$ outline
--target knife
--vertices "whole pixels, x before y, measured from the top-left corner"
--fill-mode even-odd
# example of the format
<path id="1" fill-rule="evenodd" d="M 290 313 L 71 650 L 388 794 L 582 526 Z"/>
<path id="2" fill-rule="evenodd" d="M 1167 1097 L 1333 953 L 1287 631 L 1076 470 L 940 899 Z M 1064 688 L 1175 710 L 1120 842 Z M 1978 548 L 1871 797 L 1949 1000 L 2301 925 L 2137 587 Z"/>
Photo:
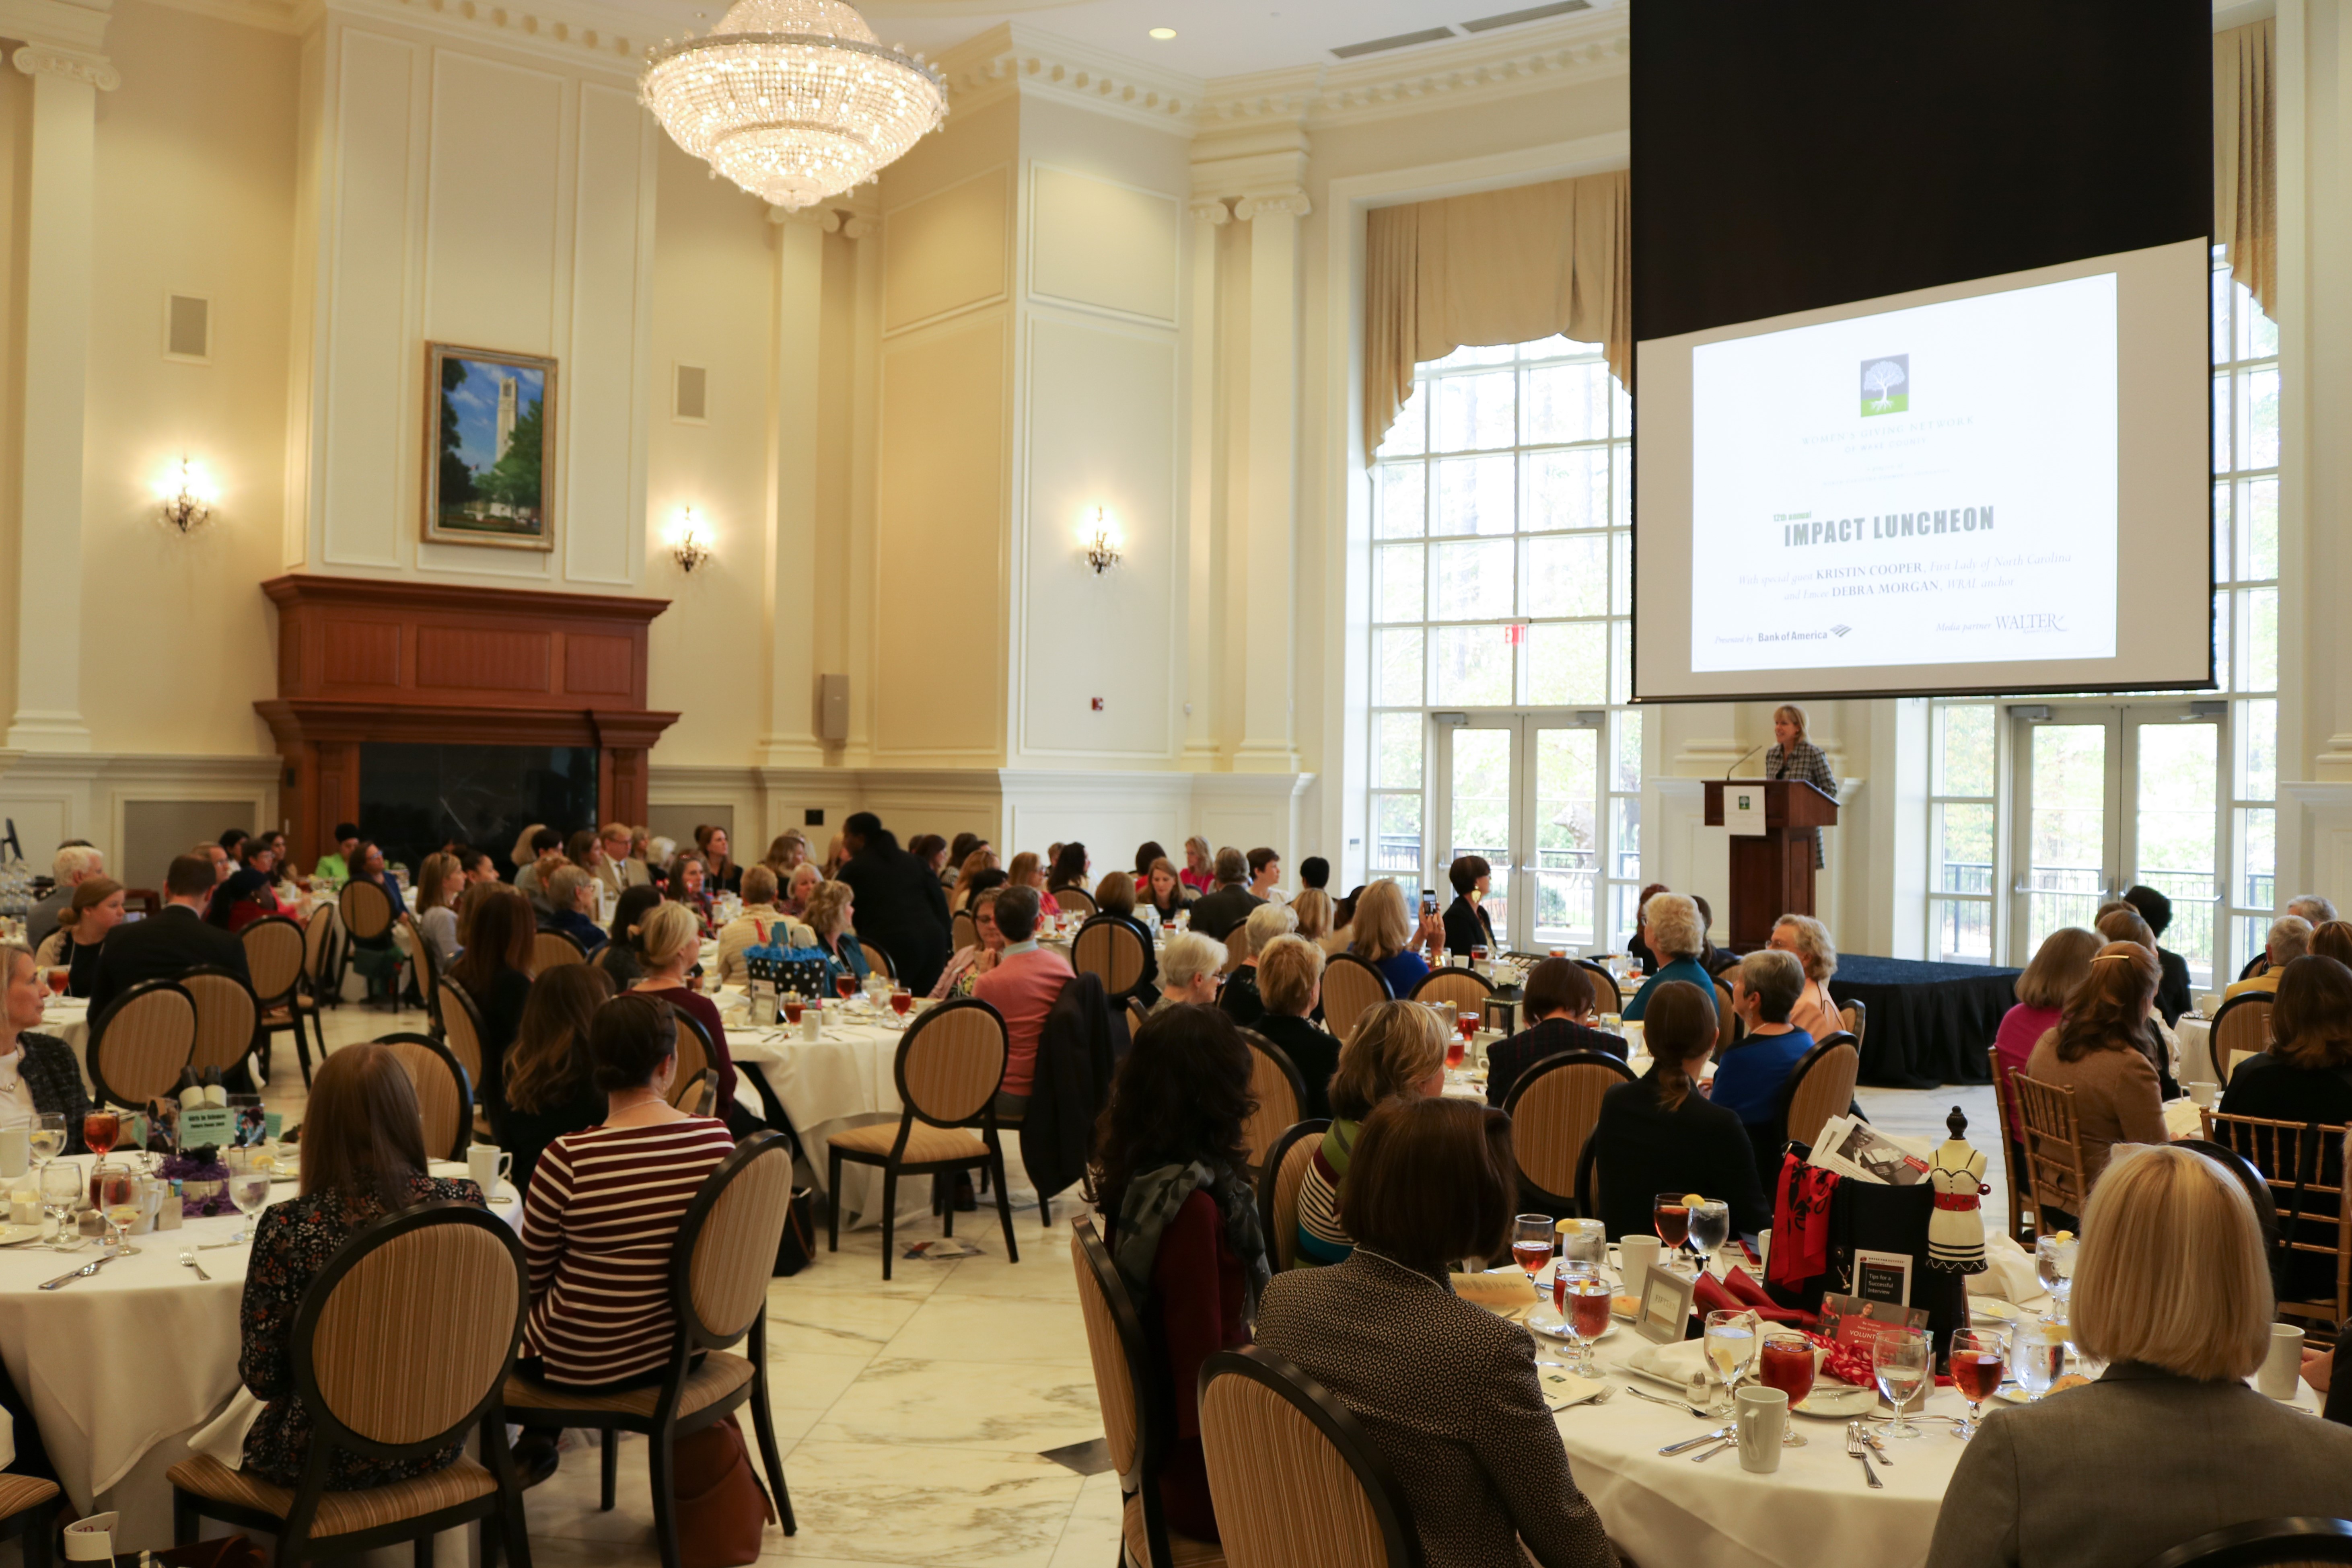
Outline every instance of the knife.
<path id="1" fill-rule="evenodd" d="M 121 1255 L 120 1249 L 110 1249 L 82 1267 L 58 1278 L 42 1283 L 38 1288 L 43 1291 L 51 1291 L 60 1288 L 77 1279 L 95 1274 L 106 1263 Z"/>
<path id="2" fill-rule="evenodd" d="M 1734 1437 L 1734 1428 L 1726 1427 L 1704 1435 L 1662 1448 L 1657 1451 L 1661 1455 L 1674 1455 L 1713 1442 L 1724 1440 Z"/>

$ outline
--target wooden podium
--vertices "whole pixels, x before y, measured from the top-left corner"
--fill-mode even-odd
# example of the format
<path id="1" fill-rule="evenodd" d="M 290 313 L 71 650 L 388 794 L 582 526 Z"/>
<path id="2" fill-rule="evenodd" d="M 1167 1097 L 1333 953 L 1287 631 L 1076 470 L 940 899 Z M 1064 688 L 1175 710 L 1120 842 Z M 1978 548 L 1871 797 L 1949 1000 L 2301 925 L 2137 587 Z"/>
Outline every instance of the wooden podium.
<path id="1" fill-rule="evenodd" d="M 1727 823 L 1727 796 L 1760 798 L 1763 831 L 1760 834 L 1735 832 L 1730 838 L 1729 873 L 1728 948 L 1741 952 L 1767 946 L 1774 922 L 1783 914 L 1813 915 L 1815 871 L 1813 830 L 1835 825 L 1839 814 L 1836 800 L 1804 780 L 1759 779 L 1706 780 L 1705 821 L 1712 827 Z"/>

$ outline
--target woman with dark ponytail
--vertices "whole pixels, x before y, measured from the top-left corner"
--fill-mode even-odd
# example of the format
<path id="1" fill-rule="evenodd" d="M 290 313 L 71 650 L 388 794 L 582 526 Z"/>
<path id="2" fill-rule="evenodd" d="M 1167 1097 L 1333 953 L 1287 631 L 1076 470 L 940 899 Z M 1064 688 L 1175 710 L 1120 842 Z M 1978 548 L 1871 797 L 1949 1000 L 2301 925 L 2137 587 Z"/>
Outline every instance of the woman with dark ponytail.
<path id="1" fill-rule="evenodd" d="M 1728 1201 L 1735 1233 L 1751 1236 L 1771 1224 L 1771 1212 L 1761 1189 L 1753 1146 L 1737 1113 L 1711 1103 L 1699 1081 L 1717 1040 L 1717 1025 L 1712 999 L 1688 981 L 1659 982 L 1652 991 L 1643 1029 L 1653 1064 L 1643 1077 L 1606 1091 L 1596 1126 L 1596 1177 L 1604 1223 L 1610 1239 L 1652 1232 L 1654 1199 L 1660 1192 L 1695 1193 Z"/>

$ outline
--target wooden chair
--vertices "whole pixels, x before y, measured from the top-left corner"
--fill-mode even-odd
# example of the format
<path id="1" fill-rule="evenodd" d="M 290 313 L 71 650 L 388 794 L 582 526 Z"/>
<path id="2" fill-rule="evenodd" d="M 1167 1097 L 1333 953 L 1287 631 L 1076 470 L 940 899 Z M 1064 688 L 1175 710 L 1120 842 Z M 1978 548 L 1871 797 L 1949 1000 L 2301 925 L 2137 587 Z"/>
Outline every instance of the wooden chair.
<path id="1" fill-rule="evenodd" d="M 1331 1122 L 1327 1117 L 1298 1122 L 1283 1132 L 1267 1150 L 1258 1178 L 1261 1230 L 1273 1257 L 1276 1274 L 1288 1269 L 1296 1262 L 1298 1196 L 1306 1174 Z"/>
<path id="2" fill-rule="evenodd" d="M 1087 1215 L 1073 1220 L 1071 1248 L 1107 1451 L 1123 1495 L 1120 1568 L 1205 1568 L 1226 1561 L 1216 1544 L 1183 1538 L 1168 1526 L 1159 1482 L 1176 1425 L 1173 1412 L 1163 1406 L 1163 1378 L 1156 1374 L 1139 1315 Z"/>
<path id="3" fill-rule="evenodd" d="M 951 952 L 979 945 L 980 934 L 975 918 L 969 913 L 959 911 L 951 916 Z"/>
<path id="4" fill-rule="evenodd" d="M 1402 1493 L 1387 1461 L 1345 1405 L 1296 1366 L 1257 1347 L 1209 1356 L 1202 1368 L 1199 1411 L 1208 1479 L 1225 1558 L 1238 1568 L 1301 1564 L 1323 1568 L 1417 1568 L 1420 1559 L 1417 1536 Z"/>
<path id="5" fill-rule="evenodd" d="M 1326 1026 L 1343 1044 L 1349 1039 L 1362 1014 L 1380 1002 L 1393 999 L 1393 993 L 1382 973 L 1370 962 L 1353 954 L 1338 954 L 1328 959 L 1322 981 L 1322 1004 Z"/>
<path id="6" fill-rule="evenodd" d="M 418 988 L 425 999 L 428 1020 L 427 1031 L 436 1039 L 446 1038 L 446 1026 L 441 1016 L 439 984 L 442 974 L 442 966 L 432 944 L 422 930 L 421 924 L 412 916 L 403 916 L 403 922 L 410 930 L 412 940 L 411 951 Z"/>
<path id="7" fill-rule="evenodd" d="M 400 1032 L 380 1037 L 373 1042 L 389 1048 L 410 1074 L 419 1104 L 425 1150 L 430 1158 L 464 1161 L 473 1131 L 473 1083 L 450 1050 L 424 1033 Z"/>
<path id="8" fill-rule="evenodd" d="M 318 1025 L 316 1010 L 328 1005 L 340 1005 L 342 936 L 339 905 L 322 901 L 315 906 L 304 925 L 305 946 L 305 982 L 312 1005 L 314 1027 Z M 322 1029 L 320 1025 L 320 1057 L 325 1055 Z"/>
<path id="9" fill-rule="evenodd" d="M 718 1077 L 712 1065 L 715 1056 L 714 1046 L 699 1020 L 681 1009 L 672 1009 L 677 1024 L 676 1051 L 677 1059 L 670 1102 L 674 1107 L 684 1108 L 688 1090 L 697 1080 L 709 1076 L 710 1091 L 715 1099 Z"/>
<path id="10" fill-rule="evenodd" d="M 338 908 L 344 938 L 339 945 L 336 991 L 340 997 L 342 981 L 352 963 L 352 947 L 362 944 L 374 945 L 380 939 L 389 941 L 395 921 L 390 897 L 379 884 L 355 879 L 346 883 L 338 895 Z M 385 984 L 396 1004 L 401 989 L 399 964 L 394 962 Z"/>
<path id="11" fill-rule="evenodd" d="M 1234 926 L 1224 938 L 1226 956 L 1219 969 L 1220 975 L 1230 975 L 1245 962 L 1251 955 L 1245 922 Z"/>
<path id="12" fill-rule="evenodd" d="M 1580 1215 L 1597 1217 L 1601 1214 L 1601 1200 L 1597 1172 L 1598 1143 L 1596 1132 L 1588 1135 L 1577 1159 L 1576 1170 L 1575 1200 Z"/>
<path id="13" fill-rule="evenodd" d="M 1867 1019 L 1867 1004 L 1856 999 L 1839 1004 L 1838 1010 L 1844 1030 L 1854 1037 L 1855 1048 L 1859 1051 L 1866 1031 Z"/>
<path id="14" fill-rule="evenodd" d="M 1094 974 L 1101 981 L 1108 999 L 1116 1006 L 1135 994 L 1143 982 L 1151 945 L 1140 927 L 1126 916 L 1097 915 L 1081 925 L 1072 943 L 1072 966 L 1076 972 Z"/>
<path id="15" fill-rule="evenodd" d="M 1591 960 L 1577 960 L 1577 967 L 1584 975 L 1592 992 L 1592 1010 L 1596 1017 L 1605 1014 L 1622 1015 L 1623 1003 L 1622 994 L 1615 979 L 1602 965 Z"/>
<path id="16" fill-rule="evenodd" d="M 585 963 L 587 956 L 578 941 L 565 932 L 542 929 L 534 934 L 532 961 L 534 977 L 555 967 Z"/>
<path id="17" fill-rule="evenodd" d="M 769 1281 L 790 1207 L 792 1186 L 792 1145 L 779 1134 L 763 1130 L 744 1141 L 707 1176 L 677 1228 L 670 1250 L 669 1302 L 677 1326 L 669 1362 L 659 1384 L 610 1395 L 576 1394 L 510 1372 L 503 1381 L 506 1416 L 530 1429 L 593 1428 L 602 1433 L 602 1511 L 610 1511 L 615 1504 L 619 1433 L 646 1433 L 656 1544 L 664 1568 L 679 1568 L 674 1456 L 677 1438 L 710 1426 L 749 1403 L 775 1511 L 786 1536 L 797 1533 L 771 1410 L 765 1315 Z"/>
<path id="18" fill-rule="evenodd" d="M 239 1066 L 255 1048 L 260 1009 L 254 993 L 244 977 L 222 968 L 205 967 L 180 975 L 177 982 L 190 994 L 195 1007 L 196 1027 L 188 1066 L 200 1071 L 209 1069 L 226 1075 Z"/>
<path id="19" fill-rule="evenodd" d="M 1244 1136 L 1252 1174 L 1260 1170 L 1270 1149 L 1285 1130 L 1298 1123 L 1307 1096 L 1303 1076 L 1286 1052 L 1260 1034 L 1246 1029 L 1240 1031 L 1252 1052 L 1251 1092 L 1257 1105 L 1244 1124 Z"/>
<path id="20" fill-rule="evenodd" d="M 2266 1257 L 2277 1251 L 2280 1230 L 2273 1192 L 2265 1177 L 2248 1160 L 2233 1149 L 2206 1137 L 2176 1139 L 2173 1146 L 2204 1155 L 2231 1174 L 2246 1192 L 2262 1228 Z"/>
<path id="21" fill-rule="evenodd" d="M 1409 999 L 1432 1004 L 1452 1004 L 1458 1014 L 1466 1013 L 1481 1018 L 1494 988 L 1491 983 L 1473 969 L 1450 967 L 1433 970 L 1416 984 Z"/>
<path id="22" fill-rule="evenodd" d="M 1099 906 L 1090 893 L 1076 885 L 1053 890 L 1053 895 L 1064 915 L 1075 915 L 1082 920 L 1093 918 L 1099 911 Z"/>
<path id="23" fill-rule="evenodd" d="M 861 937 L 856 939 L 865 958 L 869 974 L 877 974 L 896 982 L 897 973 L 895 963 L 887 949 Z"/>
<path id="24" fill-rule="evenodd" d="M 1543 1059 L 1524 1071 L 1512 1087 L 1504 1107 L 1512 1119 L 1514 1150 L 1521 1182 L 1549 1206 L 1563 1213 L 1575 1207 L 1576 1164 L 1597 1123 L 1602 1097 L 1610 1088 L 1636 1078 L 1629 1066 L 1616 1056 L 1595 1051 L 1570 1051 Z"/>
<path id="25" fill-rule="evenodd" d="M 2275 993 L 2252 990 L 2227 999 L 2216 1013 L 2210 1027 L 2209 1044 L 2216 1082 L 2227 1087 L 2235 1054 L 2268 1051 L 2273 1039 L 2271 1019 Z"/>
<path id="26" fill-rule="evenodd" d="M 20 1560 L 25 1568 L 48 1568 L 52 1561 L 51 1548 L 60 1488 L 53 1481 L 27 1474 L 0 1472 L 0 1539 L 14 1539 L 19 1542 Z"/>
<path id="27" fill-rule="evenodd" d="M 170 1092 L 191 1060 L 197 1032 L 196 1008 L 192 994 L 173 979 L 151 979 L 131 986 L 93 1018 L 86 1051 L 86 1064 L 96 1103 L 137 1108 Z"/>
<path id="28" fill-rule="evenodd" d="M 439 1011 L 446 1027 L 439 1041 L 465 1071 L 468 1083 L 478 1089 L 483 1081 L 485 1053 L 482 1042 L 486 1029 L 478 1009 L 470 994 L 453 977 L 445 975 L 438 982 Z M 477 1130 L 488 1134 L 488 1122 L 477 1118 Z"/>
<path id="29" fill-rule="evenodd" d="M 1715 1054 L 1717 1061 L 1738 1041 L 1741 1032 L 1741 1027 L 1733 1001 L 1731 988 L 1726 980 L 1717 977 L 1714 982 L 1717 1024 L 1717 1039 Z"/>
<path id="30" fill-rule="evenodd" d="M 839 1194 L 844 1161 L 881 1166 L 884 1173 L 882 1229 L 883 1279 L 891 1279 L 897 1188 L 900 1177 L 978 1168 L 992 1179 L 1009 1260 L 1019 1261 L 1005 1184 L 1003 1160 L 993 1103 L 1003 1079 L 1009 1045 L 1004 1019 L 987 1002 L 970 998 L 948 1000 L 923 1012 L 901 1037 L 893 1071 L 903 1108 L 898 1124 L 854 1128 L 830 1139 L 828 1193 Z M 828 1251 L 838 1251 L 840 1208 L 837 1203 L 828 1207 Z M 945 1233 L 951 1235 L 955 1210 L 950 1203 L 943 1215 Z"/>
<path id="31" fill-rule="evenodd" d="M 2326 1563 L 2352 1563 L 2352 1519 L 2291 1517 L 2247 1521 L 2196 1537 L 2151 1559 L 2143 1568 L 2315 1568 Z"/>
<path id="32" fill-rule="evenodd" d="M 2352 1207 L 2347 1207 L 2343 1157 L 2346 1126 L 2284 1122 L 2206 1111 L 2202 1114 L 2207 1137 L 2249 1162 L 2265 1182 L 2277 1218 L 2282 1265 L 2274 1271 L 2287 1281 L 2277 1304 L 2277 1314 L 2322 1320 L 2331 1330 L 2352 1315 Z M 2298 1255 L 2322 1257 L 2330 1262 L 2334 1287 L 2328 1299 L 2290 1298 Z"/>
<path id="33" fill-rule="evenodd" d="M 2090 1185 L 2085 1174 L 2073 1090 L 2012 1072 L 2010 1082 L 2016 1095 L 2022 1153 L 2026 1160 L 2026 1178 L 2036 1207 L 2038 1226 L 2043 1230 L 2074 1227 L 2083 1212 Z"/>
<path id="34" fill-rule="evenodd" d="M 1780 1134 L 1770 1154 L 1771 1164 L 1778 1168 L 1780 1148 L 1790 1141 L 1811 1145 L 1829 1118 L 1846 1113 L 1853 1103 L 1859 1071 L 1859 1051 L 1852 1035 L 1840 1033 L 1827 1036 L 1794 1065 L 1776 1093 L 1773 1126 Z"/>
<path id="35" fill-rule="evenodd" d="M 2021 1138 L 2012 1107 L 2014 1092 L 2011 1084 L 2011 1073 L 2001 1061 L 1997 1048 L 1988 1048 L 1988 1055 L 1995 1093 L 2008 1200 L 2008 1228 L 2012 1239 L 2030 1249 L 2038 1235 L 2038 1211 L 2029 1188 L 2021 1181 Z"/>
<path id="36" fill-rule="evenodd" d="M 1149 1017 L 1149 1010 L 1139 998 L 1129 998 L 1126 1005 L 1131 1040 L 1135 1032 L 1139 1030 Z"/>
<path id="37" fill-rule="evenodd" d="M 272 1037 L 284 1031 L 293 1034 L 299 1068 L 307 1089 L 312 1071 L 309 1030 L 319 1028 L 317 1003 L 306 987 L 307 943 L 304 928 L 288 916 L 273 915 L 250 923 L 239 934 L 259 1011 L 260 1046 L 266 1073 Z M 322 1030 L 319 1039 L 320 1058 L 325 1054 Z"/>
<path id="38" fill-rule="evenodd" d="M 290 1336 L 295 1394 L 313 1422 L 301 1482 L 290 1490 L 203 1455 L 171 1467 L 175 1539 L 194 1542 L 205 1516 L 278 1536 L 275 1562 L 282 1565 L 413 1541 L 418 1563 L 430 1563 L 435 1533 L 484 1521 L 483 1562 L 495 1564 L 499 1542 L 489 1525 L 495 1520 L 517 1568 L 530 1563 L 521 1491 L 508 1445 L 501 1394 L 520 1343 L 529 1295 L 524 1254 L 513 1228 L 472 1204 L 434 1202 L 399 1211 L 362 1227 L 340 1247 L 304 1293 Z M 344 1452 L 382 1459 L 421 1456 L 461 1441 L 476 1430 L 487 1466 L 467 1457 L 427 1475 L 361 1490 L 327 1490 L 332 1461 Z"/>

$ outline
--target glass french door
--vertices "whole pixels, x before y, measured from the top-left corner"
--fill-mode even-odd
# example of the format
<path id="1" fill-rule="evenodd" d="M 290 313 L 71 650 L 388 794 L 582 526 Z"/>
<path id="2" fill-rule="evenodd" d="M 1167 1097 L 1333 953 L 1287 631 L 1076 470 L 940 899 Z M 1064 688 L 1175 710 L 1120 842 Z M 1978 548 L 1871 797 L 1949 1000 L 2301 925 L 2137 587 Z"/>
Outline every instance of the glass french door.
<path id="1" fill-rule="evenodd" d="M 1601 901 L 1604 732 L 1600 713 L 1481 713 L 1438 723 L 1434 845 L 1438 852 L 1430 874 L 1442 905 L 1453 897 L 1445 872 L 1455 858 L 1472 853 L 1485 858 L 1494 870 L 1486 907 L 1499 939 L 1517 951 L 1589 950 L 1599 943 L 1595 920 L 1606 912 Z"/>
<path id="2" fill-rule="evenodd" d="M 2048 933 L 2066 925 L 2092 926 L 2099 905 L 2137 883 L 2163 892 L 2172 903 L 2172 920 L 2162 945 L 2185 956 L 2195 985 L 2208 984 L 2221 956 L 2217 950 L 2226 803 L 2220 769 L 2227 750 L 2221 703 L 2015 708 L 2013 864 L 2011 963 L 2028 962 Z"/>

